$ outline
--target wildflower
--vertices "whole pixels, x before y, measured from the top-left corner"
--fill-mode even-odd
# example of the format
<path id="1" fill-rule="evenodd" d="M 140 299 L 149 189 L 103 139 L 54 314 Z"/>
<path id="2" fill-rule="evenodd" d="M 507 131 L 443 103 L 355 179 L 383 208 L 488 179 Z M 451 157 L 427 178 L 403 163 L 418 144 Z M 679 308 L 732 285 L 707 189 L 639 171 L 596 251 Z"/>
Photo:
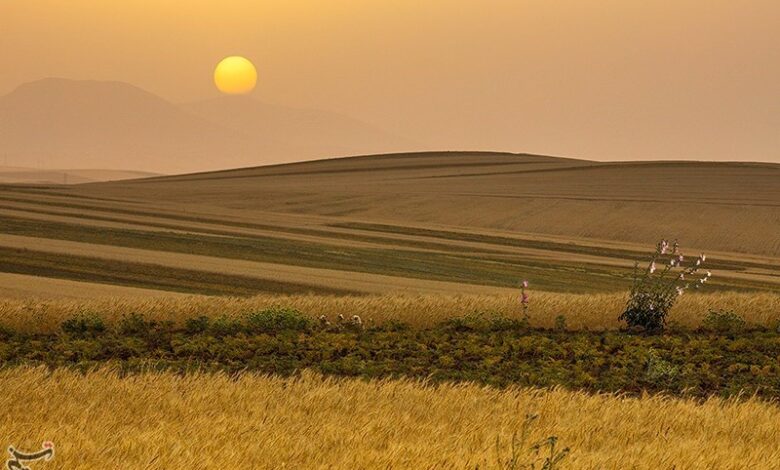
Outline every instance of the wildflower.
<path id="1" fill-rule="evenodd" d="M 650 266 L 650 270 L 649 271 L 651 274 L 655 272 L 656 270 L 656 265 L 655 261 L 653 261 Z"/>
<path id="2" fill-rule="evenodd" d="M 678 263 L 682 263 L 684 260 L 684 256 L 681 254 L 680 254 L 677 259 L 678 259 Z"/>
<path id="3" fill-rule="evenodd" d="M 330 322 L 327 319 L 325 315 L 321 315 L 319 318 L 320 325 L 324 327 L 329 326 Z"/>
<path id="4" fill-rule="evenodd" d="M 337 318 L 339 323 L 344 323 L 345 319 L 343 315 L 344 314 L 339 314 Z"/>
<path id="5" fill-rule="evenodd" d="M 700 258 L 702 262 L 706 261 L 706 255 L 702 253 L 700 256 Z"/>
<path id="6" fill-rule="evenodd" d="M 524 288 L 528 288 L 529 284 L 527 280 L 524 280 L 522 283 L 522 287 Z"/>
<path id="7" fill-rule="evenodd" d="M 684 273 L 680 273 L 679 278 L 680 280 L 684 280 L 685 278 Z"/>
<path id="8" fill-rule="evenodd" d="M 706 272 L 706 277 L 709 278 L 712 276 L 712 273 L 709 271 Z"/>
<path id="9" fill-rule="evenodd" d="M 355 326 L 362 328 L 363 324 L 362 319 L 357 315 L 353 315 L 352 319 L 351 320 L 352 324 Z"/>
<path id="10" fill-rule="evenodd" d="M 529 298 L 528 294 L 524 293 L 522 295 L 521 303 L 526 304 L 530 303 L 529 302 Z"/>
<path id="11" fill-rule="evenodd" d="M 684 295 L 683 294 L 684 290 L 685 289 L 681 287 L 677 287 L 676 289 L 678 296 Z"/>
<path id="12" fill-rule="evenodd" d="M 701 258 L 698 258 L 695 263 L 696 266 L 700 266 L 701 264 L 701 260 L 702 262 Z"/>

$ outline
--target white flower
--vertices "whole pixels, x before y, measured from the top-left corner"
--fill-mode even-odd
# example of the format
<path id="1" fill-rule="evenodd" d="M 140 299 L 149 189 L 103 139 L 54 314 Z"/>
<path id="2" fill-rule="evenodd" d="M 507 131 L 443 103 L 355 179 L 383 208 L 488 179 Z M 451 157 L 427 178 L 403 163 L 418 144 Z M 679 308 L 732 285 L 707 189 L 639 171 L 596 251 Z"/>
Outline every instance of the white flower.
<path id="1" fill-rule="evenodd" d="M 656 271 L 656 263 L 652 261 L 649 272 L 652 274 L 653 273 Z"/>

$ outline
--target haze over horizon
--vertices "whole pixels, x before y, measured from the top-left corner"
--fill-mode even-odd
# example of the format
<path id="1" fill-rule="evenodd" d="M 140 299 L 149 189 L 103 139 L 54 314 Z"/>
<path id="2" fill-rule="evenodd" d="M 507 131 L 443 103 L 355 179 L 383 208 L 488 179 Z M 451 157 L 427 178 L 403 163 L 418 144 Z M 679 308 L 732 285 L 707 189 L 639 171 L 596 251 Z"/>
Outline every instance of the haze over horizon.
<path id="1" fill-rule="evenodd" d="M 225 55 L 240 54 L 252 59 L 259 71 L 259 85 L 251 97 L 287 108 L 319 109 L 361 121 L 359 142 L 374 132 L 405 139 L 414 145 L 379 139 L 370 152 L 406 150 L 484 150 L 534 153 L 604 161 L 660 159 L 780 162 L 780 3 L 764 0 L 752 0 L 744 4 L 715 0 L 703 8 L 697 0 L 633 2 L 562 1 L 450 0 L 446 2 L 272 0 L 260 3 L 243 0 L 226 2 L 216 9 L 211 1 L 197 0 L 183 6 L 174 0 L 105 2 L 78 0 L 65 4 L 51 0 L 32 2 L 4 2 L 0 8 L 0 61 L 11 66 L 0 69 L 0 97 L 23 84 L 48 77 L 128 83 L 177 104 L 200 102 L 220 96 L 212 81 L 213 67 Z M 287 161 L 338 155 L 338 145 L 330 142 L 290 153 Z M 280 158 L 257 153 L 254 164 L 276 163 Z M 222 135 L 217 133 L 203 151 L 216 151 Z M 94 153 L 90 164 L 68 167 L 105 167 Z M 233 153 L 248 146 L 234 140 L 226 145 Z M 233 165 L 212 154 L 214 168 Z M 197 123 L 176 128 L 184 135 Z M 331 134 L 319 128 L 307 131 L 322 136 Z M 290 141 L 275 151 L 286 152 Z"/>

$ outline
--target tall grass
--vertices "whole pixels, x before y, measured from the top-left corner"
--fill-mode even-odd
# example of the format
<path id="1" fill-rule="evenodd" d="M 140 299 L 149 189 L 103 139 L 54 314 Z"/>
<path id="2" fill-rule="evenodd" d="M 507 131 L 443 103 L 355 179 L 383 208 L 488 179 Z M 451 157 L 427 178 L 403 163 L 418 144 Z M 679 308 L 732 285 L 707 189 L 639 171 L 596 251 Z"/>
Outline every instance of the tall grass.
<path id="1" fill-rule="evenodd" d="M 731 401 L 712 399 L 703 402 L 659 397 L 631 398 L 554 390 L 494 389 L 465 384 L 433 386 L 410 380 L 389 381 L 334 380 L 307 373 L 297 378 L 192 374 L 149 373 L 122 378 L 106 368 L 85 375 L 62 369 L 50 371 L 22 367 L 0 371 L 1 404 L 0 442 L 22 449 L 39 449 L 42 441 L 52 440 L 56 447 L 56 459 L 45 464 L 46 469 L 124 468 L 307 468 L 489 469 L 508 468 L 506 462 L 536 463 L 540 469 L 546 452 L 535 455 L 529 447 L 554 435 L 558 446 L 572 449 L 557 468 L 569 469 L 774 468 L 780 459 L 780 407 L 757 400 Z M 525 429 L 528 414 L 539 416 Z"/>
<path id="2" fill-rule="evenodd" d="M 393 321 L 400 321 L 417 328 L 425 328 L 452 318 L 478 312 L 494 312 L 509 318 L 524 319 L 524 310 L 519 295 L 463 295 L 457 296 L 421 295 L 339 296 L 304 295 L 263 295 L 247 298 L 194 296 L 169 298 L 111 298 L 88 300 L 0 300 L 0 326 L 20 331 L 50 333 L 58 330 L 62 322 L 80 313 L 96 314 L 110 325 L 129 313 L 137 313 L 158 321 L 170 321 L 182 326 L 186 320 L 204 315 L 210 317 L 237 317 L 273 307 L 296 309 L 315 319 L 323 315 L 333 321 L 340 313 L 348 318 L 358 314 L 367 326 Z M 569 330 L 592 330 L 619 329 L 622 325 L 618 318 L 626 303 L 627 294 L 562 294 L 529 291 L 528 315 L 532 326 L 548 328 L 560 327 L 562 317 Z M 692 327 L 698 327 L 711 309 L 734 311 L 750 323 L 773 327 L 780 321 L 780 294 L 762 293 L 696 293 L 681 297 L 670 313 L 669 323 Z"/>

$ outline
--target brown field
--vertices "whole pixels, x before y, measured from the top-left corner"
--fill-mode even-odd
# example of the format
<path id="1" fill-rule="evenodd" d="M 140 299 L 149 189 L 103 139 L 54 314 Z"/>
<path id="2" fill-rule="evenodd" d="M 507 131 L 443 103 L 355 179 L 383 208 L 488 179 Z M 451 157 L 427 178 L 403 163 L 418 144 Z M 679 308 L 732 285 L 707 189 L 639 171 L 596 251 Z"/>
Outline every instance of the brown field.
<path id="1" fill-rule="evenodd" d="M 771 164 L 679 162 L 605 163 L 539 156 L 491 153 L 427 153 L 348 158 L 130 181 L 64 186 L 0 186 L 0 271 L 83 282 L 85 291 L 98 284 L 178 292 L 226 295 L 295 292 L 391 293 L 500 294 L 527 278 L 540 290 L 568 293 L 625 292 L 633 261 L 644 258 L 659 237 L 678 238 L 687 254 L 708 253 L 714 281 L 710 290 L 769 291 L 780 289 L 780 166 Z M 192 272 L 205 273 L 199 285 L 187 281 Z M 165 283 L 150 279 L 157 270 L 165 270 Z M 230 284 L 213 281 L 220 275 L 233 276 Z M 59 255 L 68 255 L 67 262 L 56 262 Z M 39 289 L 45 298 L 57 294 Z"/>
<path id="2" fill-rule="evenodd" d="M 488 469 L 511 468 L 506 462 L 515 454 L 519 464 L 542 466 L 544 455 L 536 455 L 528 449 L 543 438 L 557 436 L 559 450 L 568 447 L 572 451 L 556 469 L 719 469 L 776 468 L 780 457 L 780 408 L 775 404 L 756 400 L 726 401 L 712 398 L 703 402 L 659 397 L 632 398 L 561 391 L 499 390 L 467 384 L 434 386 L 412 381 L 370 381 L 326 379 L 306 372 L 300 378 L 273 378 L 246 374 L 232 378 L 222 375 L 150 373 L 123 378 L 104 368 L 84 375 L 66 370 L 50 371 L 20 367 L 0 371 L 1 400 L 0 440 L 24 450 L 37 450 L 46 439 L 55 442 L 55 459 L 39 466 L 54 469 L 121 468 L 304 468 L 311 469 L 344 468 Z M 527 414 L 539 415 L 529 426 L 526 421 Z M 515 434 L 515 453 L 510 447 Z"/>
<path id="3" fill-rule="evenodd" d="M 479 312 L 491 312 L 510 318 L 523 318 L 523 313 L 517 295 L 388 295 L 365 296 L 279 295 L 261 295 L 243 298 L 232 297 L 180 296 L 175 297 L 145 296 L 35 300 L 31 299 L 0 299 L 0 325 L 19 331 L 42 333 L 56 332 L 64 320 L 85 312 L 96 313 L 110 325 L 129 312 L 139 313 L 150 319 L 173 322 L 180 326 L 187 319 L 203 315 L 214 318 L 222 315 L 236 317 L 274 306 L 295 308 L 315 319 L 323 314 L 333 321 L 338 314 L 358 315 L 370 325 L 379 325 L 391 320 L 400 321 L 416 328 L 427 328 L 449 319 Z M 551 329 L 559 315 L 564 316 L 570 330 L 614 330 L 624 326 L 617 318 L 625 304 L 626 294 L 569 294 L 532 292 L 529 312 L 531 326 Z M 710 309 L 731 310 L 741 315 L 750 323 L 773 328 L 780 324 L 780 295 L 768 293 L 711 293 L 684 295 L 671 312 L 669 321 L 682 326 L 696 328 Z"/>

